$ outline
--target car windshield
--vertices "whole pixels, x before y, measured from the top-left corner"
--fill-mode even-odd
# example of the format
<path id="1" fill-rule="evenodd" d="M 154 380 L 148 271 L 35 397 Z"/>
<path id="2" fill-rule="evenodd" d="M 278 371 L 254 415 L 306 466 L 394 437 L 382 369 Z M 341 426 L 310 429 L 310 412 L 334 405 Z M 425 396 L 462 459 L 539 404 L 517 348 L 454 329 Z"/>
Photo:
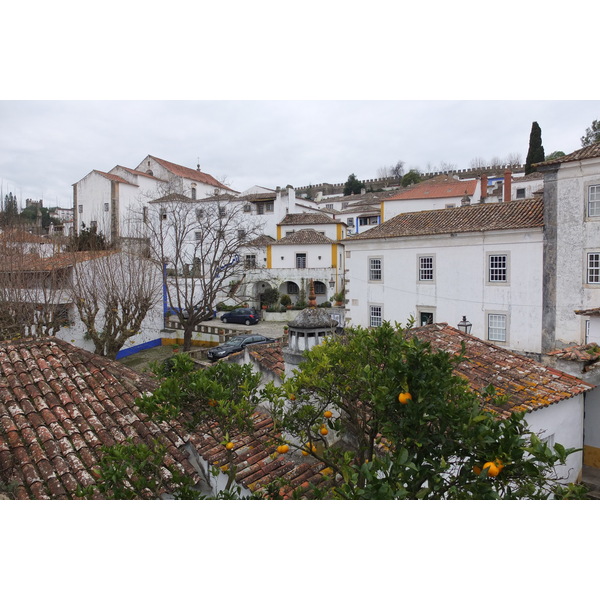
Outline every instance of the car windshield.
<path id="1" fill-rule="evenodd" d="M 242 337 L 234 337 L 222 344 L 221 346 L 226 346 L 237 345 L 243 342 L 246 338 Z"/>

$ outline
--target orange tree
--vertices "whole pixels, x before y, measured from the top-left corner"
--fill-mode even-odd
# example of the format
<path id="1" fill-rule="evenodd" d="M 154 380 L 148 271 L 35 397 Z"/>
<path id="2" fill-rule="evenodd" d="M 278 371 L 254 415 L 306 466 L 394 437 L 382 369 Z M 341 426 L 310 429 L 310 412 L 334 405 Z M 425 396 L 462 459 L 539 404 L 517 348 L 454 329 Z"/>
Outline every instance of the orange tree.
<path id="1" fill-rule="evenodd" d="M 499 419 L 485 407 L 485 403 L 504 401 L 490 388 L 479 394 L 472 391 L 464 380 L 454 374 L 454 367 L 463 358 L 432 350 L 429 344 L 419 341 L 410 331 L 384 323 L 381 327 L 370 330 L 355 328 L 312 349 L 293 377 L 281 388 L 267 387 L 272 412 L 278 425 L 304 454 L 312 454 L 331 468 L 333 483 L 326 492 L 333 497 L 359 499 L 426 498 L 430 499 L 505 498 L 545 498 L 580 493 L 579 489 L 559 486 L 554 468 L 575 450 L 556 444 L 551 449 L 529 430 L 522 414 L 515 414 L 507 419 Z"/>

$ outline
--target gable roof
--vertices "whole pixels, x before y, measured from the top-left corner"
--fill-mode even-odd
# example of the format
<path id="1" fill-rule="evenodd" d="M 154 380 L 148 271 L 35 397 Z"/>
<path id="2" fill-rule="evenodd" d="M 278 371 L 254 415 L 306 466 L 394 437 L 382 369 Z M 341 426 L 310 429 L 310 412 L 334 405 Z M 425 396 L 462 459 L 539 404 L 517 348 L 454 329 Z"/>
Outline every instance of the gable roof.
<path id="1" fill-rule="evenodd" d="M 593 158 L 600 158 L 600 143 L 596 143 L 577 150 L 568 155 L 551 160 L 538 163 L 531 166 L 538 167 L 542 167 L 564 163 L 571 162 Z"/>
<path id="2" fill-rule="evenodd" d="M 288 213 L 278 225 L 303 225 L 326 224 L 337 224 L 341 222 L 334 219 L 326 214 L 322 213 L 311 212 L 311 213 Z"/>
<path id="3" fill-rule="evenodd" d="M 498 203 L 479 204 L 450 208 L 399 214 L 391 219 L 369 230 L 344 240 L 350 242 L 365 239 L 390 238 L 444 234 L 530 228 L 539 228 L 543 226 L 543 200 L 538 198 Z"/>
<path id="4" fill-rule="evenodd" d="M 183 177 L 189 179 L 215 187 L 233 192 L 234 190 L 226 186 L 209 174 L 164 160 L 151 155 L 148 156 L 154 160 L 170 172 L 177 176 Z"/>
<path id="5" fill-rule="evenodd" d="M 461 197 L 467 194 L 471 196 L 475 193 L 477 185 L 477 180 L 458 180 L 446 175 L 440 175 L 431 179 L 421 182 L 403 190 L 387 198 L 382 199 L 384 202 L 397 200 Z"/>
<path id="6" fill-rule="evenodd" d="M 137 185 L 132 183 L 117 175 L 110 173 L 103 172 L 98 170 L 93 170 L 92 172 L 100 175 L 112 181 L 129 185 L 136 186 L 137 188 Z"/>
<path id="7" fill-rule="evenodd" d="M 117 362 L 91 353 L 54 338 L 0 343 L 0 480 L 16 482 L 15 496 L 19 499 L 74 499 L 77 488 L 94 483 L 93 469 L 98 465 L 100 446 L 121 443 L 131 437 L 135 443 L 159 440 L 166 446 L 165 464 L 173 465 L 197 480 L 197 474 L 180 448 L 184 445 L 184 434 L 177 426 L 153 422 L 135 407 L 135 399 L 152 388 L 154 382 Z"/>
<path id="8" fill-rule="evenodd" d="M 466 378 L 474 391 L 480 392 L 491 383 L 499 393 L 507 395 L 507 401 L 500 405 L 485 403 L 487 409 L 503 418 L 516 411 L 531 412 L 590 390 L 594 387 L 578 378 L 558 370 L 543 365 L 535 361 L 458 330 L 444 323 L 439 323 L 413 329 L 411 333 L 420 340 L 431 344 L 432 349 L 445 351 L 453 355 L 460 355 L 464 343 L 465 351 L 465 359 L 455 368 L 455 373 Z"/>
<path id="9" fill-rule="evenodd" d="M 323 244 L 333 244 L 337 242 L 312 229 L 304 229 L 291 233 L 283 237 L 279 240 L 273 243 L 272 245 L 294 245 Z"/>

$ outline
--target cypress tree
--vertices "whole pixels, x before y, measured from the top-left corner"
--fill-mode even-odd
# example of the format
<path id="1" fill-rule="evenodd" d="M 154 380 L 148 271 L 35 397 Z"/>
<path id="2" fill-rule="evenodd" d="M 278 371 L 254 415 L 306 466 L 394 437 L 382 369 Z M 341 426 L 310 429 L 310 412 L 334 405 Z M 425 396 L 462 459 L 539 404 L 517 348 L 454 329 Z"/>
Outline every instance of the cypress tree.
<path id="1" fill-rule="evenodd" d="M 529 147 L 525 167 L 525 175 L 527 175 L 535 170 L 532 165 L 536 163 L 543 162 L 545 159 L 544 149 L 542 143 L 541 129 L 537 122 L 533 122 L 532 125 L 529 142 Z"/>

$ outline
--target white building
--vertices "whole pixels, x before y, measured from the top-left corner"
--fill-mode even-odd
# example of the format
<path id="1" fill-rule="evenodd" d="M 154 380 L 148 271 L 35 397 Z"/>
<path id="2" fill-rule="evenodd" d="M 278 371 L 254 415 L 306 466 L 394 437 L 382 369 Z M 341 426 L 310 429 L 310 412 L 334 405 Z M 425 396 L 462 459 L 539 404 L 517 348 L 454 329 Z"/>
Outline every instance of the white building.
<path id="1" fill-rule="evenodd" d="M 544 176 L 544 216 L 545 232 L 544 237 L 543 296 L 544 313 L 543 324 L 543 351 L 550 351 L 556 348 L 585 342 L 587 321 L 584 315 L 575 316 L 575 311 L 600 306 L 600 143 L 579 150 L 561 158 L 541 164 L 538 169 Z"/>
<path id="2" fill-rule="evenodd" d="M 400 214 L 369 231 L 346 239 L 345 244 L 349 283 L 347 289 L 347 319 L 352 325 L 377 326 L 384 321 L 405 323 L 412 318 L 419 324 L 446 322 L 456 325 L 465 315 L 472 324 L 472 333 L 485 340 L 522 352 L 541 352 L 542 307 L 541 302 L 542 287 L 543 205 L 541 200 L 525 200 L 512 202 L 463 206 L 458 208 Z"/>

